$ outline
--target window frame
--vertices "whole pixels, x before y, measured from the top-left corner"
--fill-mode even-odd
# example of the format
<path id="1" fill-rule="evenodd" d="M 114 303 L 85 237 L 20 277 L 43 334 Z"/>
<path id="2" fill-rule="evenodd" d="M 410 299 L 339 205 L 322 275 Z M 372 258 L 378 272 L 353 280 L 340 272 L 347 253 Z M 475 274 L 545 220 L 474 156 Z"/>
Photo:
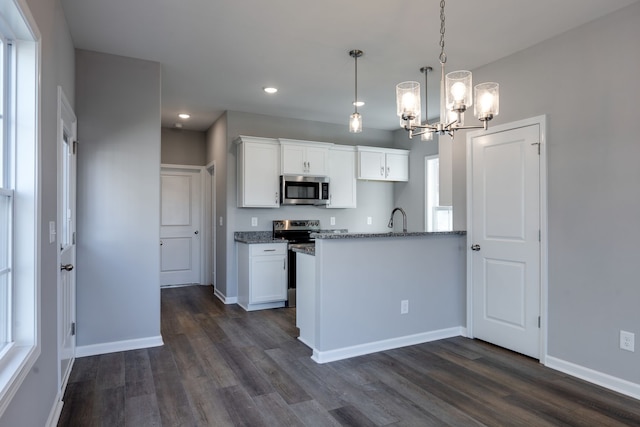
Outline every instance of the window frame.
<path id="1" fill-rule="evenodd" d="M 2 84 L 12 89 L 4 94 L 3 101 L 8 100 L 3 120 L 6 125 L 3 161 L 9 168 L 3 168 L 6 180 L 2 184 L 4 193 L 10 190 L 12 197 L 12 244 L 11 327 L 12 343 L 0 356 L 0 417 L 41 354 L 40 295 L 40 247 L 41 223 L 39 187 L 40 137 L 40 110 L 41 36 L 25 0 L 12 0 L 3 5 L 0 15 L 0 32 L 11 47 L 9 74 Z"/>
<path id="2" fill-rule="evenodd" d="M 452 231 L 453 227 L 452 220 L 452 206 L 442 206 L 438 204 L 439 200 L 439 154 L 425 156 L 424 167 L 425 182 L 424 191 L 424 230 L 427 232 L 439 232 Z M 449 216 L 449 225 L 441 230 L 438 226 L 438 213 L 447 212 Z M 437 169 L 432 169 L 429 165 L 432 161 L 437 161 Z"/>

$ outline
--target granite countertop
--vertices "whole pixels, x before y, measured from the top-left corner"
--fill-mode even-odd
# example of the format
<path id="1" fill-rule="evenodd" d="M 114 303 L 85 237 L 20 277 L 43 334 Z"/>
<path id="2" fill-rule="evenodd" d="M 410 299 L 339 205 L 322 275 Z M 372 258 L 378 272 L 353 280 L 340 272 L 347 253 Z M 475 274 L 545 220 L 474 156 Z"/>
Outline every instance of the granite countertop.
<path id="1" fill-rule="evenodd" d="M 272 231 L 243 231 L 241 232 L 234 232 L 234 240 L 237 242 L 250 244 L 271 243 L 288 243 L 288 241 L 283 239 L 274 239 Z"/>
<path id="2" fill-rule="evenodd" d="M 310 246 L 300 247 L 295 247 L 292 249 L 294 252 L 315 256 L 315 246 L 314 246 L 308 245 Z"/>
<path id="3" fill-rule="evenodd" d="M 376 233 L 323 233 L 325 232 L 311 234 L 311 237 L 317 239 L 353 239 L 358 238 L 403 237 L 421 236 L 444 235 L 466 235 L 466 231 L 446 231 L 444 232 L 398 232 Z"/>

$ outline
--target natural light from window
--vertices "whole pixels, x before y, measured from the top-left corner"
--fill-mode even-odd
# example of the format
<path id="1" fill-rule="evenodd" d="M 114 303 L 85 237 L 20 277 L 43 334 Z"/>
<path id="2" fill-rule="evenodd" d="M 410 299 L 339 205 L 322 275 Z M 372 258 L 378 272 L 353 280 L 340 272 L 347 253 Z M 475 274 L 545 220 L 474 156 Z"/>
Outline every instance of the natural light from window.
<path id="1" fill-rule="evenodd" d="M 452 206 L 439 206 L 439 155 L 425 157 L 425 229 L 427 232 L 444 231 L 453 231 L 452 214 Z"/>
<path id="2" fill-rule="evenodd" d="M 39 133 L 38 129 L 39 75 L 39 34 L 25 0 L 15 0 L 2 3 L 0 10 L 0 417 L 5 410 L 37 359 L 40 351 L 38 307 L 39 297 L 39 218 L 38 177 Z"/>

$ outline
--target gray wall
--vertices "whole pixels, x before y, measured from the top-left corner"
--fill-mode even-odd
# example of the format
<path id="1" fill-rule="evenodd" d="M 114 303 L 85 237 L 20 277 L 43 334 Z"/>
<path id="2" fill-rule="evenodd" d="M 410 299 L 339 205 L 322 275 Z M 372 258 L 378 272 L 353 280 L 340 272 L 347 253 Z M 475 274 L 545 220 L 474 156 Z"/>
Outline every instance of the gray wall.
<path id="1" fill-rule="evenodd" d="M 389 231 L 386 227 L 393 204 L 393 183 L 357 181 L 357 199 L 358 207 L 354 209 L 330 209 L 314 207 L 292 206 L 270 209 L 236 208 L 236 148 L 233 140 L 239 135 L 294 139 L 325 142 L 347 145 L 364 145 L 389 147 L 393 145 L 393 132 L 365 128 L 361 134 L 350 134 L 346 126 L 310 121 L 281 118 L 270 116 L 229 111 L 207 132 L 207 161 L 216 161 L 217 172 L 216 177 L 218 218 L 222 215 L 224 224 L 221 228 L 218 221 L 217 254 L 217 290 L 227 297 L 235 297 L 237 293 L 237 286 L 234 231 L 258 231 L 271 230 L 271 221 L 275 219 L 319 219 L 323 228 L 346 228 L 350 231 Z M 251 227 L 251 217 L 258 217 L 258 227 Z M 336 226 L 330 226 L 330 219 L 333 215 L 336 219 Z M 373 225 L 366 225 L 367 216 L 372 216 Z"/>
<path id="2" fill-rule="evenodd" d="M 76 50 L 76 108 L 80 144 L 78 162 L 77 314 L 78 326 L 77 345 L 81 346 L 160 336 L 160 290 L 159 283 L 160 261 L 159 239 L 160 155 L 160 67 L 158 63 L 81 50 Z"/>
<path id="3" fill-rule="evenodd" d="M 168 164 L 205 166 L 207 157 L 206 152 L 206 134 L 205 132 L 168 128 L 161 128 L 161 163 Z"/>
<path id="4" fill-rule="evenodd" d="M 74 50 L 64 15 L 59 1 L 27 0 L 28 5 L 39 29 L 41 37 L 41 148 L 39 169 L 41 225 L 41 244 L 39 253 L 41 265 L 40 321 L 41 329 L 41 354 L 7 409 L 0 419 L 0 427 L 23 426 L 44 426 L 54 404 L 57 393 L 57 325 L 57 245 L 48 243 L 48 221 L 57 221 L 57 163 L 56 159 L 57 145 L 57 86 L 61 85 L 71 104 L 74 100 Z"/>
<path id="5" fill-rule="evenodd" d="M 496 124 L 547 114 L 549 291 L 548 352 L 551 356 L 635 383 L 640 385 L 640 351 L 626 352 L 619 349 L 619 329 L 630 331 L 640 337 L 640 287 L 638 283 L 638 243 L 640 239 L 640 169 L 637 162 L 640 156 L 638 108 L 640 81 L 637 77 L 640 66 L 640 2 L 624 9 L 475 71 L 474 80 L 500 82 L 501 108 Z M 454 154 L 457 167 L 463 169 L 466 159 L 464 151 Z M 464 135 L 456 136 L 456 144 L 460 147 L 465 145 Z M 458 183 L 456 191 L 464 194 L 464 181 Z"/>

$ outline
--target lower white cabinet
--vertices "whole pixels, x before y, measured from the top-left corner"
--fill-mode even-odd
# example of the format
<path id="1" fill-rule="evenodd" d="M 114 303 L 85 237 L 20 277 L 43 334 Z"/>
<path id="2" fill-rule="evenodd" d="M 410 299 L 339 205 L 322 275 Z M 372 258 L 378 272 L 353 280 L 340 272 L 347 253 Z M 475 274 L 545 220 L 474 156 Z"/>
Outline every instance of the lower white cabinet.
<path id="1" fill-rule="evenodd" d="M 272 308 L 284 307 L 287 296 L 287 243 L 260 243 L 252 244 L 238 243 L 238 304 L 248 311 Z"/>

